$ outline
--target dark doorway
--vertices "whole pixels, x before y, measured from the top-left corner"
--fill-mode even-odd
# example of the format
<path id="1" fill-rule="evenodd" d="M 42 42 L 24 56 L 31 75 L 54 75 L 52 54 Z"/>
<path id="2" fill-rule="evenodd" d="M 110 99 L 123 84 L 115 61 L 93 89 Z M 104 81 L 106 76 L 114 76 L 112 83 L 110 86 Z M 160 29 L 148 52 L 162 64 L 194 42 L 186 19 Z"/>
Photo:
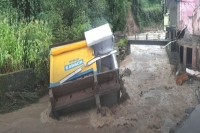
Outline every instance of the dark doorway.
<path id="1" fill-rule="evenodd" d="M 191 67 L 192 65 L 192 48 L 187 48 L 187 62 L 186 67 Z"/>
<path id="2" fill-rule="evenodd" d="M 177 42 L 173 42 L 172 44 L 171 42 L 171 52 L 179 52 L 179 46 Z"/>
<path id="3" fill-rule="evenodd" d="M 183 46 L 180 46 L 180 63 L 183 63 Z"/>

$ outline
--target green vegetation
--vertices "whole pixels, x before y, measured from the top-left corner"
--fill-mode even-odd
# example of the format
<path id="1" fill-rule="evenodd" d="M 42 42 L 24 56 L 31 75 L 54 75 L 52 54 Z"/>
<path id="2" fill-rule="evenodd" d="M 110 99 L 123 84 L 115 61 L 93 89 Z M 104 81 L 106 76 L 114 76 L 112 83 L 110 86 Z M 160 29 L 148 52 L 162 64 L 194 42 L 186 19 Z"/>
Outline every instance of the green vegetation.
<path id="1" fill-rule="evenodd" d="M 126 56 L 126 50 L 127 40 L 128 42 L 127 37 L 123 37 L 125 38 L 121 38 L 117 43 L 117 45 L 119 53 L 119 56 L 118 59 L 119 57 L 118 62 L 120 65 L 120 62 L 124 60 Z"/>
<path id="2" fill-rule="evenodd" d="M 161 23 L 163 20 L 162 8 L 160 2 L 161 4 L 161 0 L 133 0 L 133 4 L 132 8 L 135 18 L 136 21 L 138 26 L 139 26 L 141 30 L 146 26 L 149 26 L 155 23 Z"/>
<path id="3" fill-rule="evenodd" d="M 126 24 L 127 13 L 130 6 L 132 4 L 132 9 L 138 24 L 141 28 L 148 25 L 162 21 L 162 9 L 160 5 L 160 0 L 123 0 L 58 0 L 60 1 L 54 0 L 4 0 L 0 5 L 1 10 L 0 23 L 0 74 L 7 73 L 28 68 L 34 68 L 38 82 L 42 80 L 46 83 L 48 83 L 49 71 L 49 44 L 78 39 L 84 37 L 84 31 L 91 29 L 108 22 L 114 31 L 124 31 Z"/>
<path id="4" fill-rule="evenodd" d="M 49 64 L 49 46 L 50 44 L 82 38 L 84 36 L 84 32 L 90 29 L 106 23 L 108 22 L 110 24 L 114 31 L 119 30 L 123 31 L 125 29 L 128 3 L 128 0 L 120 1 L 122 0 L 58 0 L 60 1 L 54 0 L 5 0 L 0 3 L 1 12 L 0 21 L 0 73 L 2 74 L 24 69 L 27 68 L 34 68 L 37 78 L 37 82 L 43 81 L 48 84 Z"/>
<path id="5" fill-rule="evenodd" d="M 128 10 L 131 5 L 137 22 L 140 27 L 147 26 L 152 23 L 156 23 L 162 21 L 162 12 L 159 3 L 160 0 L 151 0 L 151 4 L 148 0 L 4 0 L 0 2 L 0 55 L 0 75 L 4 74 L 29 68 L 33 68 L 36 78 L 35 88 L 37 89 L 38 94 L 32 91 L 21 90 L 17 87 L 15 91 L 8 90 L 4 88 L 0 88 L 0 105 L 3 109 L 0 112 L 7 112 L 11 110 L 17 109 L 29 103 L 36 102 L 38 99 L 38 95 L 40 96 L 46 92 L 46 89 L 49 84 L 49 55 L 50 51 L 48 47 L 52 44 L 77 39 L 84 37 L 84 31 L 91 29 L 106 23 L 109 23 L 112 28 L 113 32 L 118 31 L 125 31 Z M 117 44 L 122 60 L 125 58 L 125 48 L 127 39 L 121 39 Z M 3 97 L 5 102 L 2 105 Z"/>
<path id="6" fill-rule="evenodd" d="M 0 33 L 1 35 L 0 40 L 1 44 L 0 49 L 0 72 L 3 73 L 11 72 L 19 70 L 26 68 L 34 68 L 37 74 L 38 80 L 42 79 L 44 73 L 40 73 L 43 72 L 47 72 L 45 69 L 49 67 L 48 62 L 49 58 L 49 51 L 48 53 L 49 46 L 53 37 L 51 31 L 48 27 L 47 24 L 43 24 L 42 22 L 36 22 L 38 21 L 27 23 L 29 24 L 25 24 L 21 22 L 17 24 L 11 25 L 9 25 L 7 20 L 4 19 L 4 22 L 0 22 Z"/>

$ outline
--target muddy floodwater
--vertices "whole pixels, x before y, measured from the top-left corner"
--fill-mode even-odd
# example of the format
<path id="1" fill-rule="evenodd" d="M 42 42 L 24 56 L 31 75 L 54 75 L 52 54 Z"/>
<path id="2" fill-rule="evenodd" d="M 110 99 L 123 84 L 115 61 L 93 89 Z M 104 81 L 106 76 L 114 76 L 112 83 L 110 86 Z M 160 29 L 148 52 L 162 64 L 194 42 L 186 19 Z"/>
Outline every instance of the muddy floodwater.
<path id="1" fill-rule="evenodd" d="M 185 84 L 182 86 L 177 86 L 175 82 L 175 78 L 171 71 L 172 67 L 169 62 L 166 52 L 159 46 L 131 46 L 131 53 L 121 64 L 120 69 L 129 68 L 133 73 L 128 77 L 124 77 L 126 86 L 130 99 L 119 105 L 116 105 L 111 108 L 103 107 L 106 111 L 106 116 L 104 117 L 97 113 L 96 108 L 74 113 L 66 116 L 62 116 L 59 121 L 53 119 L 49 117 L 50 109 L 50 104 L 48 96 L 46 96 L 40 99 L 39 103 L 34 104 L 14 112 L 2 115 L 0 115 L 0 133 L 73 133 L 90 133 L 94 132 L 97 133 L 106 132 L 113 133 L 111 132 L 122 133 L 168 133 L 170 128 L 178 122 L 183 117 L 185 109 L 189 107 L 193 107 L 197 105 L 197 100 L 194 92 L 195 88 L 191 85 Z"/>

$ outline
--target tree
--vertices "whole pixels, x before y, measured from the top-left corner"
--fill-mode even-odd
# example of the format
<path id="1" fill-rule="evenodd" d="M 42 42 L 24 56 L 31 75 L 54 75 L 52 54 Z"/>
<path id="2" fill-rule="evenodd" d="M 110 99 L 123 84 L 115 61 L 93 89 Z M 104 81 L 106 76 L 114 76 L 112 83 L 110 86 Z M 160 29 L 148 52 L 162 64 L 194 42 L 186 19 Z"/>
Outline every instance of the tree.
<path id="1" fill-rule="evenodd" d="M 108 15 L 107 18 L 110 23 L 111 23 L 113 27 L 113 31 L 118 31 L 116 30 L 124 31 L 126 24 L 126 20 L 128 12 L 128 0 L 106 0 L 108 4 L 108 13 L 107 11 Z"/>

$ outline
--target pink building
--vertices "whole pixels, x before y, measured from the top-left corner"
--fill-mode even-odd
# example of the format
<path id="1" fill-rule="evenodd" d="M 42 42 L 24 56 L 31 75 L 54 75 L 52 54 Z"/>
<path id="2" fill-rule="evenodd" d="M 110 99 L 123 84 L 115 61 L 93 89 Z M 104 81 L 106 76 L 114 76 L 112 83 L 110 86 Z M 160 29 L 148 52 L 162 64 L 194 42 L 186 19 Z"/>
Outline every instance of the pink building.
<path id="1" fill-rule="evenodd" d="M 168 0 L 167 2 L 170 3 L 173 1 L 173 5 L 176 4 L 176 9 L 167 7 L 169 11 L 169 16 L 175 14 L 172 12 L 176 12 L 177 13 L 177 17 L 176 26 L 175 24 L 174 28 L 176 34 L 177 30 L 181 30 L 186 26 L 187 26 L 187 30 L 186 28 L 185 33 L 184 38 L 180 39 L 177 41 L 178 47 L 177 52 L 178 50 L 180 63 L 183 69 L 184 72 L 186 68 L 189 68 L 196 69 L 200 70 L 200 23 L 200 0 Z M 171 36 L 167 39 L 172 40 L 176 38 L 176 35 L 172 35 L 174 34 L 174 31 L 171 30 L 167 32 L 172 32 L 167 36 Z M 173 26 L 171 25 L 170 25 L 169 28 Z M 170 46 L 173 47 L 173 44 Z M 170 50 L 171 53 L 170 54 L 173 52 L 171 51 Z"/>
<path id="2" fill-rule="evenodd" d="M 180 29 L 184 28 L 185 25 L 187 25 L 187 27 L 189 34 L 193 34 L 193 17 L 195 13 L 195 9 L 198 8 L 199 0 L 180 0 L 179 4 L 178 2 L 178 6 L 177 10 L 178 8 L 177 23 L 178 29 Z"/>

